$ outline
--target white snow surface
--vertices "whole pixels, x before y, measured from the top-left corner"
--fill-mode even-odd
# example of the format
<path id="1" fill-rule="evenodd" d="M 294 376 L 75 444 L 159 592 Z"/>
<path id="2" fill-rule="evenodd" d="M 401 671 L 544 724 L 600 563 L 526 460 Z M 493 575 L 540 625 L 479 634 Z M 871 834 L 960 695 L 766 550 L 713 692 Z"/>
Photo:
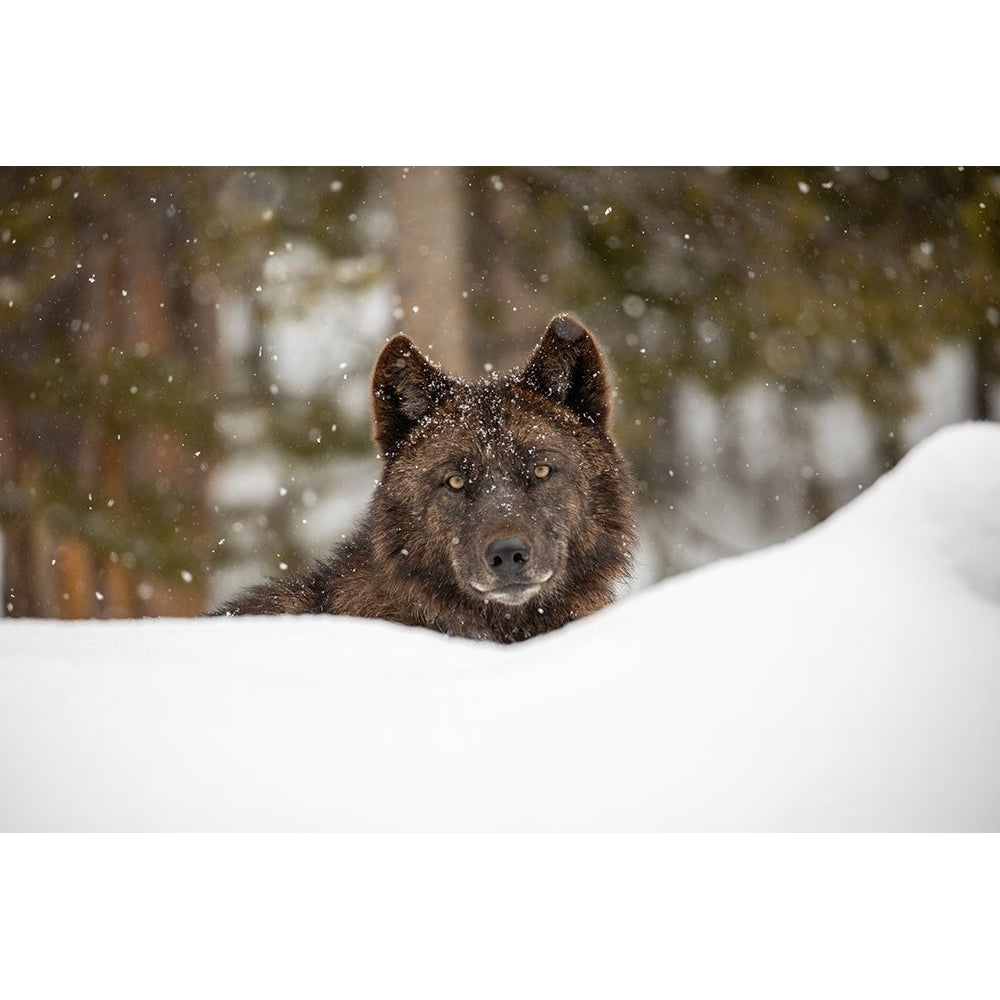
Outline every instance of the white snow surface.
<path id="1" fill-rule="evenodd" d="M 154 830 L 963 831 L 1000 829 L 1000 425 L 983 423 L 946 427 L 915 448 L 898 467 L 823 524 L 787 543 L 720 562 L 651 587 L 582 622 L 513 647 L 476 643 L 383 622 L 331 617 L 103 622 L 5 621 L 0 624 L 0 827 L 4 830 Z"/>

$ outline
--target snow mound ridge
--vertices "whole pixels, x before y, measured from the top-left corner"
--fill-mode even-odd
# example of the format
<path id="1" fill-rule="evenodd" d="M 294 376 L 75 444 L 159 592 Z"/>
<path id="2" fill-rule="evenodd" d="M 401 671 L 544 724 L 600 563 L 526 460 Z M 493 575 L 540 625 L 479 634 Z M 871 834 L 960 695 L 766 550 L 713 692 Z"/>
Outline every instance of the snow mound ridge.
<path id="1" fill-rule="evenodd" d="M 1000 424 L 993 422 L 968 422 L 943 428 L 913 448 L 892 471 L 880 478 L 864 495 L 829 519 L 828 523 L 843 531 L 854 518 L 869 531 L 874 520 L 882 521 L 882 530 L 907 551 L 939 563 L 941 572 L 957 577 L 982 596 L 1000 603 Z"/>
<path id="2" fill-rule="evenodd" d="M 578 623 L 514 646 L 459 640 L 382 621 L 329 616 L 112 622 L 0 621 L 0 830 L 280 830 L 413 831 L 1000 830 L 1000 607 L 1000 425 L 979 424 L 941 431 L 847 507 L 797 539 L 673 578 Z"/>

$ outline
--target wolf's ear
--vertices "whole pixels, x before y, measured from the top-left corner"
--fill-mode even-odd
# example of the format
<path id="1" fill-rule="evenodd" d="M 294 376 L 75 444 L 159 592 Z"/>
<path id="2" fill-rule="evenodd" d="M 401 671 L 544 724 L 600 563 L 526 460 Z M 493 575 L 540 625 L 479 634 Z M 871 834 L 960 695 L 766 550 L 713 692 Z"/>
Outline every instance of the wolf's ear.
<path id="1" fill-rule="evenodd" d="M 392 338 L 382 350 L 375 364 L 372 381 L 374 420 L 374 437 L 385 456 L 392 457 L 412 428 L 442 400 L 447 386 L 447 376 L 423 356 L 406 336 L 400 334 Z"/>
<path id="2" fill-rule="evenodd" d="M 573 317 L 562 313 L 553 318 L 527 364 L 522 379 L 529 388 L 574 412 L 584 420 L 593 424 L 603 431 L 607 431 L 610 413 L 610 396 L 604 362 L 596 342 L 588 330 Z"/>

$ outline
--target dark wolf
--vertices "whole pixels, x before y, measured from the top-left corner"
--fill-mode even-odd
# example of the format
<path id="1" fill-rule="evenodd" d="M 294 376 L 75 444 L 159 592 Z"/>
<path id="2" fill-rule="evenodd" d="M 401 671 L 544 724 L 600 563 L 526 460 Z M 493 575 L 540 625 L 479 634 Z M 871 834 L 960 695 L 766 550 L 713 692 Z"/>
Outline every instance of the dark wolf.
<path id="1" fill-rule="evenodd" d="M 397 335 L 382 349 L 373 373 L 374 434 L 385 466 L 367 511 L 356 530 L 326 560 L 300 575 L 270 580 L 245 590 L 214 613 L 227 615 L 325 613 L 354 615 L 428 627 L 450 635 L 507 642 L 524 640 L 590 614 L 611 602 L 616 584 L 628 575 L 635 538 L 632 478 L 609 433 L 610 394 L 604 361 L 593 337 L 576 319 L 562 314 L 552 320 L 524 368 L 468 383 L 430 363 L 405 336 Z"/>

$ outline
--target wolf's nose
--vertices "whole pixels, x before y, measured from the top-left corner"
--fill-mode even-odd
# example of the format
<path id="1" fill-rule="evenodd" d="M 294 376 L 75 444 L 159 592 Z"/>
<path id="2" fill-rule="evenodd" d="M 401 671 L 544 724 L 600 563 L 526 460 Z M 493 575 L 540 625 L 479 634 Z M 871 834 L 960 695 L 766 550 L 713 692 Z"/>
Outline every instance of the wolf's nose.
<path id="1" fill-rule="evenodd" d="M 513 579 L 520 575 L 529 558 L 530 551 L 528 545 L 523 539 L 516 537 L 504 537 L 496 540 L 489 545 L 486 551 L 486 562 L 495 573 L 502 579 Z"/>

